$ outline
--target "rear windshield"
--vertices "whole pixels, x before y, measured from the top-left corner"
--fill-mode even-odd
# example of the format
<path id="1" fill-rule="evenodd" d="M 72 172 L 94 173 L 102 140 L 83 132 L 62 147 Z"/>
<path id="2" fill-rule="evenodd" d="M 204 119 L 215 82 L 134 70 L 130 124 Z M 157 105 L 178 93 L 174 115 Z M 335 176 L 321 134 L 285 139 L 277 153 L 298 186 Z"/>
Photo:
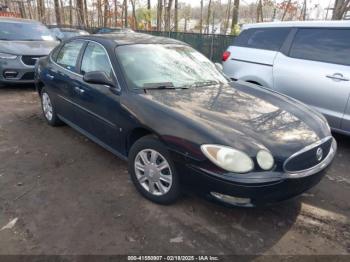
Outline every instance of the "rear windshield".
<path id="1" fill-rule="evenodd" d="M 48 28 L 43 25 L 39 23 L 30 23 L 8 22 L 0 22 L 0 40 L 7 40 L 30 41 L 39 41 L 37 40 L 46 41 L 51 41 L 55 40 Z"/>
<path id="2" fill-rule="evenodd" d="M 248 47 L 253 48 L 269 50 L 276 51 L 280 50 L 280 49 L 288 34 L 291 28 L 253 28 L 249 29 L 243 31 L 234 41 L 233 45 L 236 46 Z"/>
<path id="3" fill-rule="evenodd" d="M 66 31 L 62 30 L 62 34 L 63 33 L 65 37 L 72 37 L 82 35 L 89 35 L 89 33 L 85 31 Z"/>

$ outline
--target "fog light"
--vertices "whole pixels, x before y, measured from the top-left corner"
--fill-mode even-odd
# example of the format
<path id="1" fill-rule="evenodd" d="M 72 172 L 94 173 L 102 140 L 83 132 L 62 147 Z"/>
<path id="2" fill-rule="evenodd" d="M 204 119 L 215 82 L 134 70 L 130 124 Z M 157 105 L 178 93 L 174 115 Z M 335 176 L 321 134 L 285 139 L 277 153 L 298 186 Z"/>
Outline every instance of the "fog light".
<path id="1" fill-rule="evenodd" d="M 18 74 L 18 73 L 17 71 L 7 70 L 6 69 L 3 74 L 5 78 L 16 78 Z"/>
<path id="2" fill-rule="evenodd" d="M 251 200 L 249 198 L 233 197 L 235 196 L 225 195 L 220 193 L 214 192 L 210 192 L 211 195 L 217 199 L 223 202 L 233 205 L 240 206 L 244 206 L 249 207 L 254 206 L 251 204 Z"/>

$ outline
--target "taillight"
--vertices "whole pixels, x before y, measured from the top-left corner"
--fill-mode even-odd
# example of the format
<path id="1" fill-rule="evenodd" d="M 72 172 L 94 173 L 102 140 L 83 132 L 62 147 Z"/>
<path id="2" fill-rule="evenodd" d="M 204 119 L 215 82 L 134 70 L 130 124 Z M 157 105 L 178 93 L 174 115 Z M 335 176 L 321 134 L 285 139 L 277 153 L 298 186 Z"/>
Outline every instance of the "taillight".
<path id="1" fill-rule="evenodd" d="M 224 61 L 224 62 L 230 57 L 231 53 L 229 51 L 225 51 L 222 56 L 222 61 Z"/>

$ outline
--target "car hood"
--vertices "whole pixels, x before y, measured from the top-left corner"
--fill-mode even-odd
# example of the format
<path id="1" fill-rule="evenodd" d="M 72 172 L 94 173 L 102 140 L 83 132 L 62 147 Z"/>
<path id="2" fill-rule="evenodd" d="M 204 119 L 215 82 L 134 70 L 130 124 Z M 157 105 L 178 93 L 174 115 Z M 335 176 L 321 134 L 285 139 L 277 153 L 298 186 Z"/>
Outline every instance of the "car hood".
<path id="1" fill-rule="evenodd" d="M 324 118 L 303 104 L 295 100 L 252 84 L 246 84 L 242 82 L 229 83 L 231 84 L 206 87 L 196 87 L 188 89 L 174 90 L 147 90 L 144 97 L 162 105 L 184 116 L 191 122 L 215 135 L 220 143 L 248 151 L 252 154 L 263 147 L 282 157 L 287 157 L 306 146 L 311 144 L 330 134 L 328 126 Z"/>
<path id="2" fill-rule="evenodd" d="M 55 46 L 59 44 L 59 42 L 57 41 L 0 41 L 0 52 L 12 54 L 17 55 L 48 55 Z"/>

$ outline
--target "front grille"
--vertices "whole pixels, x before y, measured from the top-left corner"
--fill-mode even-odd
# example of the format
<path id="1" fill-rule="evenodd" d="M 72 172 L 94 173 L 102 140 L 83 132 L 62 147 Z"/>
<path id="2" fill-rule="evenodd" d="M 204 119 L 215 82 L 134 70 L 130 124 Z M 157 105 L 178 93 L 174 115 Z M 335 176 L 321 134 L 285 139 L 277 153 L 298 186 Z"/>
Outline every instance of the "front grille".
<path id="1" fill-rule="evenodd" d="M 318 142 L 313 145 L 309 146 L 293 155 L 285 161 L 284 166 L 285 171 L 290 172 L 297 172 L 305 170 L 314 167 L 325 159 L 329 153 L 332 143 L 332 137 L 330 137 L 325 139 L 325 141 Z M 322 157 L 320 157 L 320 154 L 317 154 L 317 151 L 322 151 Z"/>
<path id="2" fill-rule="evenodd" d="M 24 74 L 23 75 L 21 78 L 21 80 L 34 80 L 34 72 L 28 72 Z"/>
<path id="3" fill-rule="evenodd" d="M 21 58 L 23 63 L 26 65 L 30 66 L 34 66 L 36 62 L 39 58 L 44 57 L 42 56 L 37 56 L 23 55 Z"/>

